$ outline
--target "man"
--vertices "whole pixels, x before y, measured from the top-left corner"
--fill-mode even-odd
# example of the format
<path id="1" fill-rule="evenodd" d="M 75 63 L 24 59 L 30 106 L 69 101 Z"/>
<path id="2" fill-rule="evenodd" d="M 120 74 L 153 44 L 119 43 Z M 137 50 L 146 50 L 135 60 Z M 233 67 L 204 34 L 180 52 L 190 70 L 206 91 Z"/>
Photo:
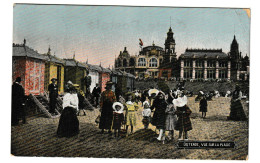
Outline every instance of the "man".
<path id="1" fill-rule="evenodd" d="M 26 123 L 25 112 L 25 94 L 24 89 L 21 84 L 21 77 L 17 77 L 15 81 L 12 86 L 12 121 L 12 125 L 18 125 L 19 123 L 19 119 L 21 115 L 24 124 Z"/>
<path id="2" fill-rule="evenodd" d="M 93 90 L 92 92 L 93 98 L 93 103 L 95 106 L 96 108 L 99 104 L 99 99 L 101 92 L 101 88 L 100 88 L 98 83 L 96 83 L 96 85 Z"/>
<path id="3" fill-rule="evenodd" d="M 56 78 L 52 78 L 51 80 L 52 82 L 48 87 L 50 103 L 49 104 L 50 109 L 49 112 L 53 115 L 55 115 L 55 111 L 57 102 L 58 94 L 58 87 L 56 83 L 57 79 Z"/>
<path id="4" fill-rule="evenodd" d="M 89 77 L 89 72 L 87 69 L 86 74 L 86 76 L 84 78 L 84 82 L 86 86 L 86 94 L 85 92 L 86 95 L 87 100 L 90 96 L 90 88 L 92 80 L 90 75 Z"/>

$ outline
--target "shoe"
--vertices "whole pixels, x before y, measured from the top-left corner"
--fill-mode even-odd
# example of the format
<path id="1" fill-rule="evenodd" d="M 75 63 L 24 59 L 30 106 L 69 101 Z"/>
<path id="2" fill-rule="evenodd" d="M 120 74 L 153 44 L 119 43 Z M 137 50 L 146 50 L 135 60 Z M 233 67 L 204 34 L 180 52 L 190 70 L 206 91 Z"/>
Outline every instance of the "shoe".
<path id="1" fill-rule="evenodd" d="M 185 138 L 184 141 L 188 141 L 188 138 Z"/>
<path id="2" fill-rule="evenodd" d="M 179 138 L 177 139 L 180 141 L 183 139 Z"/>

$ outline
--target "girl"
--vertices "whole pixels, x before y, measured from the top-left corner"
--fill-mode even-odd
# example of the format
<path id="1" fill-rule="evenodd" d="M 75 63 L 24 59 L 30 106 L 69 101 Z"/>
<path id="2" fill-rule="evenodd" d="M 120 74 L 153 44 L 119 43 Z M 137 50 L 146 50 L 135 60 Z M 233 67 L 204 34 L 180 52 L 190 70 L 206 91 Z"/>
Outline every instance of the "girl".
<path id="1" fill-rule="evenodd" d="M 150 106 L 148 101 L 146 101 L 143 103 L 144 109 L 142 113 L 143 119 L 142 121 L 144 125 L 144 129 L 147 129 L 149 125 L 151 116 L 151 111 Z"/>
<path id="2" fill-rule="evenodd" d="M 128 127 L 130 124 L 131 128 L 131 135 L 133 132 L 133 127 L 136 126 L 136 110 L 138 109 L 138 105 L 136 103 L 132 102 L 132 93 L 128 93 L 127 95 L 126 110 L 126 131 L 128 131 Z"/>
<path id="3" fill-rule="evenodd" d="M 112 127 L 114 130 L 114 134 L 115 138 L 120 138 L 120 134 L 121 126 L 124 120 L 124 116 L 123 111 L 124 108 L 122 103 L 118 102 L 115 102 L 112 107 L 113 107 L 113 123 L 112 121 L 113 125 Z"/>
<path id="4" fill-rule="evenodd" d="M 169 140 L 173 140 L 174 138 L 174 129 L 176 125 L 177 119 L 177 117 L 175 113 L 176 110 L 172 102 L 173 101 L 171 98 L 167 100 L 167 104 L 168 104 L 165 113 L 166 111 L 166 131 L 169 131 L 168 138 Z"/>

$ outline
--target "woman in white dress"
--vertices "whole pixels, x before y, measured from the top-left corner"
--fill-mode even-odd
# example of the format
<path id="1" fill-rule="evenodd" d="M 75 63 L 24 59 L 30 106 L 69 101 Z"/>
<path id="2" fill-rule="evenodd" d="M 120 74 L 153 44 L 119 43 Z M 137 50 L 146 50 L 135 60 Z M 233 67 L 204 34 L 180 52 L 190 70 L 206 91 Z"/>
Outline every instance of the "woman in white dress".
<path id="1" fill-rule="evenodd" d="M 78 98 L 76 90 L 74 87 L 71 87 L 65 95 L 64 94 L 63 101 L 63 109 L 59 122 L 57 133 L 58 137 L 69 137 L 77 135 L 79 132 L 79 122 L 77 117 L 78 107 Z"/>

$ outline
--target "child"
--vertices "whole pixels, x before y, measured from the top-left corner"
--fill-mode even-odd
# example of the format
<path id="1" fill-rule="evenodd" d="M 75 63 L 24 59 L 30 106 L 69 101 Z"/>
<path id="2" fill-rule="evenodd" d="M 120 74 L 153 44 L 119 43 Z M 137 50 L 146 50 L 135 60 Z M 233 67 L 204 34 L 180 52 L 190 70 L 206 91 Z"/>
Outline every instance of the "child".
<path id="1" fill-rule="evenodd" d="M 150 106 L 148 101 L 146 101 L 143 103 L 144 109 L 142 113 L 143 119 L 142 121 L 144 125 L 144 129 L 147 129 L 149 125 L 151 116 L 151 111 Z"/>
<path id="2" fill-rule="evenodd" d="M 112 107 L 113 107 L 113 123 L 112 121 L 113 125 L 112 127 L 114 130 L 114 134 L 115 138 L 118 137 L 116 138 L 120 138 L 120 134 L 121 126 L 124 120 L 123 108 L 124 110 L 123 104 L 122 104 L 119 102 L 115 102 Z"/>
<path id="3" fill-rule="evenodd" d="M 204 95 L 203 97 L 200 101 L 200 110 L 198 111 L 202 112 L 202 118 L 205 118 L 206 117 L 207 107 L 207 101 Z"/>
<path id="4" fill-rule="evenodd" d="M 167 102 L 168 105 L 167 106 L 166 111 L 165 109 L 166 115 L 166 127 L 165 125 L 166 131 L 169 131 L 168 138 L 170 140 L 174 140 L 174 129 L 176 125 L 177 119 L 177 117 L 175 113 L 176 110 L 172 102 L 174 101 L 172 99 L 168 99 Z"/>
<path id="5" fill-rule="evenodd" d="M 183 136 L 184 136 L 184 140 L 188 140 L 188 131 L 191 130 L 192 130 L 192 125 L 189 117 L 192 112 L 186 104 L 187 104 L 187 97 L 182 94 L 184 93 L 181 92 L 179 97 L 178 98 L 173 100 L 174 107 L 176 107 L 176 114 L 178 118 L 175 128 L 175 129 L 179 131 L 179 136 L 178 140 L 181 140 L 182 136 L 182 133 L 184 133 Z"/>
<path id="6" fill-rule="evenodd" d="M 136 103 L 132 102 L 132 94 L 130 93 L 127 94 L 126 110 L 127 113 L 126 114 L 126 131 L 128 131 L 128 127 L 130 124 L 131 128 L 131 135 L 133 132 L 133 127 L 136 126 L 136 115 L 135 111 L 138 109 L 138 105 Z"/>

